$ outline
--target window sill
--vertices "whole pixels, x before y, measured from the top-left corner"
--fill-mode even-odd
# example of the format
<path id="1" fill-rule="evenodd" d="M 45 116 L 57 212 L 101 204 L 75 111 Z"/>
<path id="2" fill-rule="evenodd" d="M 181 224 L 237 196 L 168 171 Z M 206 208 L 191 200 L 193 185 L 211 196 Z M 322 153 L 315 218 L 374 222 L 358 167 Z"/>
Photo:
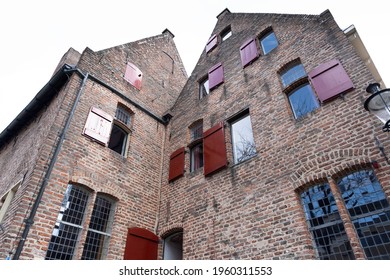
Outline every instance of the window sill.
<path id="1" fill-rule="evenodd" d="M 248 162 L 253 160 L 253 159 L 257 158 L 258 154 L 257 153 L 247 158 L 246 159 L 236 163 L 233 163 L 231 167 L 235 167 Z"/>

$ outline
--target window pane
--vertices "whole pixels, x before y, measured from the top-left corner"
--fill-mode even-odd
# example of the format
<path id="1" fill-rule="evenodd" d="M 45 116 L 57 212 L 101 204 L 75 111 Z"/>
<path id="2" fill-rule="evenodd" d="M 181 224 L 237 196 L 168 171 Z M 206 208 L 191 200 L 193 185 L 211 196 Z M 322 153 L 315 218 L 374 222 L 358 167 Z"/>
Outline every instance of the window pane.
<path id="1" fill-rule="evenodd" d="M 306 76 L 306 73 L 302 64 L 298 64 L 298 65 L 292 67 L 282 73 L 281 74 L 281 79 L 284 87 L 286 87 L 291 84 L 295 81 L 301 78 Z"/>
<path id="2" fill-rule="evenodd" d="M 191 172 L 193 172 L 202 167 L 203 167 L 203 143 L 200 143 L 192 148 L 190 152 L 191 156 L 191 163 L 190 161 L 191 168 Z"/>
<path id="3" fill-rule="evenodd" d="M 165 260 L 182 260 L 183 256 L 183 232 L 178 232 L 172 234 L 164 239 L 163 258 Z"/>
<path id="4" fill-rule="evenodd" d="M 231 37 L 232 33 L 231 29 L 230 28 L 228 29 L 221 34 L 222 41 L 224 41 L 230 37 Z"/>
<path id="5" fill-rule="evenodd" d="M 206 79 L 204 80 L 200 83 L 199 90 L 199 98 L 201 99 L 209 94 L 209 81 L 210 80 Z"/>
<path id="6" fill-rule="evenodd" d="M 88 198 L 88 194 L 87 192 L 72 185 L 68 185 L 58 216 L 57 221 L 54 227 L 46 256 L 46 259 L 72 259 L 73 255 L 81 228 L 86 207 Z"/>
<path id="7" fill-rule="evenodd" d="M 256 154 L 256 150 L 253 135 L 250 116 L 248 115 L 235 122 L 231 124 L 232 130 L 233 151 L 234 157 L 234 162 L 237 163 L 241 162 L 252 157 Z"/>
<path id="8" fill-rule="evenodd" d="M 112 203 L 107 199 L 103 197 L 97 196 L 94 206 L 93 210 L 86 240 L 84 246 L 82 257 L 82 259 L 94 260 L 95 259 L 101 259 L 104 255 L 104 251 L 108 245 L 110 226 L 110 216 L 112 207 Z"/>
<path id="9" fill-rule="evenodd" d="M 278 46 L 278 42 L 274 33 L 272 32 L 262 38 L 261 40 L 261 44 L 263 51 L 263 53 L 264 55 L 268 53 L 272 50 Z"/>
<path id="10" fill-rule="evenodd" d="M 125 155 L 125 151 L 127 139 L 127 132 L 126 132 L 121 128 L 118 126 L 114 124 L 112 127 L 112 129 L 109 144 L 108 142 L 108 147 L 118 153 L 122 155 Z"/>
<path id="11" fill-rule="evenodd" d="M 303 206 L 307 223 L 315 243 L 317 252 L 320 259 L 355 259 L 341 219 L 332 193 L 328 184 L 313 186 L 301 194 L 301 202 Z"/>
<path id="12" fill-rule="evenodd" d="M 295 117 L 297 119 L 303 116 L 304 116 L 315 109 L 319 107 L 319 106 L 318 102 L 310 85 L 306 84 L 298 88 L 291 93 L 288 96 L 290 103 L 292 109 Z"/>
<path id="13" fill-rule="evenodd" d="M 130 125 L 131 117 L 130 113 L 126 111 L 127 110 L 121 107 L 117 107 L 116 113 L 115 114 L 115 118 L 120 121 L 127 125 Z"/>
<path id="14" fill-rule="evenodd" d="M 377 178 L 372 170 L 366 170 L 353 173 L 341 179 L 338 183 L 343 198 L 359 237 L 368 259 L 390 259 L 390 209 L 388 201 Z"/>

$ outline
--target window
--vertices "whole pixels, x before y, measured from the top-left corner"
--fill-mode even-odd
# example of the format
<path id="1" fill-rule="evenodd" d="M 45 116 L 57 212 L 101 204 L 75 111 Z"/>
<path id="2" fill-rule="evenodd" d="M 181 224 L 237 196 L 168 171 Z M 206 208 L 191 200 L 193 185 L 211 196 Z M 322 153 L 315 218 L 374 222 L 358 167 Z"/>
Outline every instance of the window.
<path id="1" fill-rule="evenodd" d="M 231 37 L 232 33 L 231 27 L 230 26 L 228 27 L 221 32 L 221 37 L 222 41 L 224 41 Z"/>
<path id="2" fill-rule="evenodd" d="M 65 193 L 56 222 L 54 227 L 46 256 L 47 259 L 71 260 L 73 257 L 81 231 L 83 227 L 84 217 L 89 196 L 89 192 L 82 188 L 69 184 Z"/>
<path id="3" fill-rule="evenodd" d="M 199 121 L 191 126 L 190 127 L 190 141 L 191 141 L 189 145 L 190 149 L 190 171 L 193 172 L 203 167 L 203 122 Z"/>
<path id="4" fill-rule="evenodd" d="M 303 65 L 298 62 L 300 61 L 295 61 L 291 63 L 280 72 L 280 76 L 285 93 L 287 94 L 290 105 L 295 118 L 297 119 L 303 117 L 320 106 L 314 92 L 308 81 L 308 79 Z"/>
<path id="5" fill-rule="evenodd" d="M 265 55 L 267 54 L 278 46 L 278 42 L 274 32 L 272 31 L 271 31 L 264 35 L 265 36 L 260 37 L 260 44 L 262 48 L 263 55 Z"/>
<path id="6" fill-rule="evenodd" d="M 171 234 L 165 238 L 164 237 L 163 258 L 165 260 L 182 260 L 183 258 L 183 232 L 181 231 L 182 232 L 178 232 Z"/>
<path id="7" fill-rule="evenodd" d="M 319 107 L 319 104 L 312 90 L 311 86 L 307 83 L 306 83 L 301 86 L 298 87 L 288 94 L 288 98 L 293 112 L 296 119 L 297 119 L 306 115 L 310 112 L 314 110 Z"/>
<path id="8" fill-rule="evenodd" d="M 109 148 L 123 156 L 125 156 L 126 149 L 128 140 L 128 133 L 122 127 L 115 123 L 114 123 L 112 127 L 110 139 L 108 145 Z"/>
<path id="9" fill-rule="evenodd" d="M 309 230 L 313 238 L 319 259 L 329 260 L 340 259 L 355 259 L 350 243 L 346 234 L 344 226 L 339 214 L 335 201 L 328 184 L 324 184 L 320 185 L 314 186 L 303 192 L 300 196 Z"/>
<path id="10" fill-rule="evenodd" d="M 95 201 L 93 210 L 85 243 L 81 259 L 92 260 L 96 260 L 101 259 L 107 254 L 110 235 L 111 231 L 111 227 L 113 216 L 113 202 L 109 199 L 105 197 L 98 194 Z"/>
<path id="11" fill-rule="evenodd" d="M 246 160 L 256 155 L 256 150 L 253 136 L 250 114 L 246 114 L 238 119 L 231 122 L 231 128 L 232 142 L 234 162 L 236 164 Z"/>
<path id="12" fill-rule="evenodd" d="M 390 259 L 390 206 L 387 198 L 380 184 L 372 170 L 362 170 L 347 175 L 336 182 L 335 191 L 339 192 L 343 200 L 344 204 L 339 204 L 340 207 L 347 210 L 362 248 L 367 259 L 381 259 L 386 260 Z M 312 236 L 319 259 L 354 259 L 354 257 L 349 240 L 344 227 L 344 223 L 339 214 L 339 210 L 331 190 L 328 183 L 324 183 L 310 188 L 302 193 L 300 196 L 308 226 Z"/>
<path id="13" fill-rule="evenodd" d="M 70 260 L 74 258 L 74 253 L 80 242 L 81 233 L 85 226 L 87 208 L 90 197 L 90 192 L 80 186 L 69 184 L 66 190 L 55 225 L 53 229 L 51 238 L 46 255 L 45 259 Z M 82 259 L 103 259 L 107 253 L 108 239 L 111 229 L 113 210 L 113 203 L 102 195 L 98 194 L 95 201 L 82 256 Z"/>
<path id="14" fill-rule="evenodd" d="M 362 246 L 366 255 L 367 259 L 381 259 L 386 260 L 390 259 L 390 208 L 388 200 L 380 184 L 372 170 L 366 170 L 349 174 L 337 182 L 343 199 L 359 238 Z"/>
<path id="15" fill-rule="evenodd" d="M 0 198 L 0 223 L 2 222 L 7 211 L 14 197 L 22 182 L 22 180 L 21 180 L 17 183 L 8 191 Z"/>
<path id="16" fill-rule="evenodd" d="M 199 98 L 201 99 L 209 94 L 210 90 L 209 92 L 209 82 L 208 78 L 204 78 L 199 84 Z"/>

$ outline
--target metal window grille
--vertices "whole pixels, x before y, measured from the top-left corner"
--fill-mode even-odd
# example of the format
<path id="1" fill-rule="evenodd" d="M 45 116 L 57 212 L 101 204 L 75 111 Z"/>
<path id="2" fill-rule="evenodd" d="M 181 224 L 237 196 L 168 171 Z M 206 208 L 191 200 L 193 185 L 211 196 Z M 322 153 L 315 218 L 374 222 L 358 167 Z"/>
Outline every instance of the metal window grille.
<path id="1" fill-rule="evenodd" d="M 45 259 L 71 260 L 73 257 L 74 251 L 76 247 L 80 232 L 82 228 L 82 224 L 87 203 L 89 195 L 85 190 L 72 185 L 68 185 L 52 234 L 47 253 Z"/>
<path id="2" fill-rule="evenodd" d="M 350 174 L 341 179 L 338 183 L 345 204 L 349 212 L 352 221 L 358 234 L 362 246 L 368 259 L 390 259 L 390 206 L 385 194 L 380 184 L 372 170 L 366 170 Z"/>
<path id="3" fill-rule="evenodd" d="M 112 217 L 112 209 L 113 203 L 105 197 L 97 196 L 94 206 L 84 247 L 82 255 L 82 259 L 89 260 L 95 260 L 104 258 L 107 251 L 108 242 L 110 237 L 110 229 Z"/>
<path id="4" fill-rule="evenodd" d="M 125 108 L 118 106 L 116 110 L 115 117 L 116 119 L 129 126 L 131 121 L 131 115 Z"/>
<path id="5" fill-rule="evenodd" d="M 194 141 L 203 137 L 203 123 L 201 122 L 197 124 L 190 129 L 191 139 L 189 140 Z"/>
<path id="6" fill-rule="evenodd" d="M 328 184 L 325 184 L 312 187 L 302 193 L 300 198 L 303 206 L 307 223 L 315 244 L 319 259 L 331 260 L 340 259 L 355 259 L 350 243 L 348 239 L 332 193 Z"/>

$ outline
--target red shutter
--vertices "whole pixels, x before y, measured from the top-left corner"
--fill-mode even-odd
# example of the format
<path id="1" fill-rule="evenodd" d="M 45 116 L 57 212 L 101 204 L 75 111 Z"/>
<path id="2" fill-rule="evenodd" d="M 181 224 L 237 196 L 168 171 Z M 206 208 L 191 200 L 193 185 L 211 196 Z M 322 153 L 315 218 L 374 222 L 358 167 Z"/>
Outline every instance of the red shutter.
<path id="1" fill-rule="evenodd" d="M 204 175 L 206 176 L 211 174 L 227 166 L 227 160 L 225 139 L 224 132 L 224 128 L 223 121 L 203 133 L 203 137 L 204 169 Z"/>
<path id="2" fill-rule="evenodd" d="M 83 134 L 88 136 L 92 138 L 103 145 L 107 145 L 110 137 L 111 129 L 113 118 L 108 114 L 98 108 L 92 107 L 88 116 L 85 126 L 83 130 Z"/>
<path id="3" fill-rule="evenodd" d="M 142 72 L 133 64 L 129 62 L 127 64 L 124 78 L 130 83 L 134 86 L 139 90 L 141 89 L 142 81 Z"/>
<path id="4" fill-rule="evenodd" d="M 151 232 L 145 229 L 139 228 L 129 228 L 128 231 L 125 250 L 124 255 L 124 260 L 157 260 L 158 240 L 159 240 L 157 236 Z"/>
<path id="5" fill-rule="evenodd" d="M 170 158 L 169 175 L 169 182 L 181 177 L 184 175 L 184 168 L 185 156 L 184 152 L 185 150 L 183 146 L 171 154 Z"/>
<path id="6" fill-rule="evenodd" d="M 256 42 L 256 39 L 252 38 L 245 41 L 245 42 L 240 48 L 240 52 L 242 64 L 243 67 L 247 66 L 249 64 L 257 58 L 259 57 L 259 53 Z"/>
<path id="7" fill-rule="evenodd" d="M 320 101 L 323 103 L 333 98 L 342 93 L 354 88 L 354 86 L 351 80 L 346 72 L 340 63 L 340 60 L 335 59 L 320 65 L 311 71 L 310 71 L 308 75 Z"/>
<path id="8" fill-rule="evenodd" d="M 206 45 L 206 51 L 207 53 L 216 47 L 218 43 L 218 38 L 216 34 L 214 34 L 208 41 Z"/>
<path id="9" fill-rule="evenodd" d="M 209 88 L 210 90 L 216 87 L 222 83 L 224 82 L 224 76 L 223 67 L 221 63 L 218 63 L 218 64 L 214 66 L 210 69 L 208 73 L 209 83 Z"/>

